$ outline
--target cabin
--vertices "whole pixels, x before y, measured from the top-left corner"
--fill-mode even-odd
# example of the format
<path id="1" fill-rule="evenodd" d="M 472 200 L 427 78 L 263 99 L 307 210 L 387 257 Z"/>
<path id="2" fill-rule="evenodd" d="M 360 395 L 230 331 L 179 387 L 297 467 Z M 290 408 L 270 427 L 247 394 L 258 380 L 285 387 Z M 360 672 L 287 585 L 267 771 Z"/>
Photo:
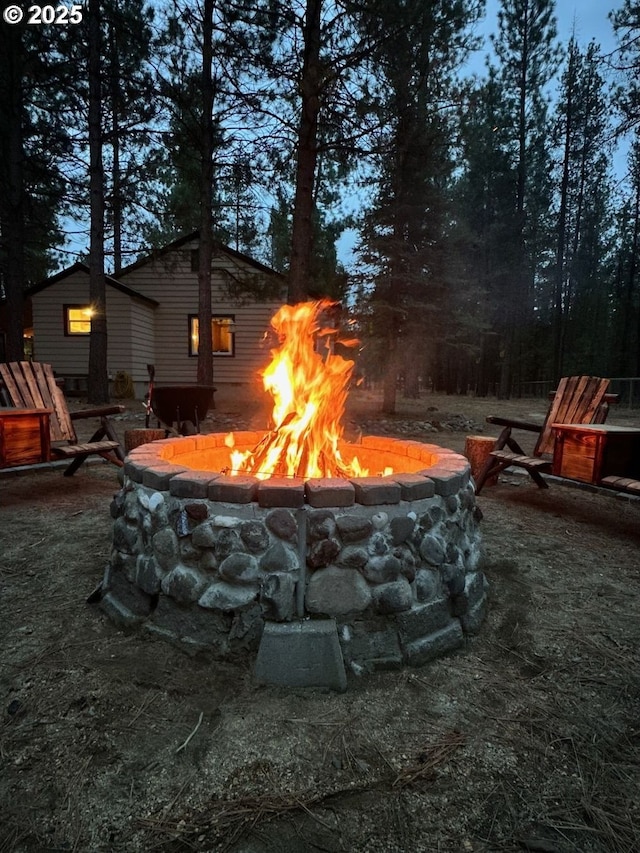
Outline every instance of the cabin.
<path id="1" fill-rule="evenodd" d="M 199 240 L 197 232 L 179 239 L 122 269 L 117 276 L 106 275 L 106 297 L 109 377 L 113 384 L 125 377 L 138 399 L 143 399 L 149 380 L 147 365 L 154 364 L 156 384 L 187 384 L 197 382 L 198 322 L 198 264 Z M 212 330 L 215 386 L 253 383 L 269 359 L 269 343 L 265 340 L 271 318 L 286 299 L 286 284 L 282 275 L 245 255 L 226 246 L 216 245 L 212 262 Z M 57 376 L 65 379 L 65 394 L 80 394 L 86 390 L 91 322 L 88 265 L 78 262 L 32 288 L 30 292 L 33 320 L 33 359 L 51 363 Z"/>

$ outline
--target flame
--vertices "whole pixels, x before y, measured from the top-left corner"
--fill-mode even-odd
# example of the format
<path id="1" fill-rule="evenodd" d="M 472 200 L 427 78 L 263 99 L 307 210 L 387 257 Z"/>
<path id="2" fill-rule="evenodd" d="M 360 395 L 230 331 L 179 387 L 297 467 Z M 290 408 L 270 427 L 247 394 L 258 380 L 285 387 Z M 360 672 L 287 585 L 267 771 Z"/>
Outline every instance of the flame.
<path id="1" fill-rule="evenodd" d="M 264 387 L 273 397 L 272 428 L 251 452 L 231 452 L 231 468 L 234 473 L 247 472 L 264 479 L 271 476 L 318 477 L 342 477 L 367 475 L 355 458 L 348 464 L 341 458 L 339 443 L 343 433 L 342 420 L 354 362 L 334 353 L 333 345 L 337 338 L 337 329 L 320 325 L 320 316 L 336 304 L 327 300 L 282 306 L 270 322 L 279 339 L 279 346 L 271 351 L 272 360 L 261 374 Z M 234 438 L 230 435 L 225 443 L 232 446 Z M 347 344 L 352 347 L 356 342 L 349 340 Z"/>

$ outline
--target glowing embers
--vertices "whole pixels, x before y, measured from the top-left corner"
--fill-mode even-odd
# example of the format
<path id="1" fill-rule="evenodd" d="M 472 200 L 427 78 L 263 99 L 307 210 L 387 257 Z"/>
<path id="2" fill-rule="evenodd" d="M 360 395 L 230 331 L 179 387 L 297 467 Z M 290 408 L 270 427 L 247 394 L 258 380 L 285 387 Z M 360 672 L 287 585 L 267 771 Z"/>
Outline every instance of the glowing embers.
<path id="1" fill-rule="evenodd" d="M 275 314 L 271 324 L 281 344 L 271 352 L 272 360 L 262 373 L 263 384 L 274 400 L 272 415 L 273 427 L 251 451 L 231 450 L 231 474 L 249 473 L 261 479 L 276 476 L 287 476 L 303 478 L 366 476 L 368 472 L 361 467 L 356 456 L 347 462 L 340 453 L 339 445 L 343 432 L 342 420 L 354 362 L 334 353 L 338 332 L 336 328 L 321 325 L 321 316 L 331 311 L 335 304 L 325 300 L 284 306 Z M 225 441 L 230 448 L 235 448 L 235 438 L 231 432 Z M 357 346 L 357 340 L 339 340 L 343 346 Z M 391 468 L 373 473 L 390 474 Z"/>

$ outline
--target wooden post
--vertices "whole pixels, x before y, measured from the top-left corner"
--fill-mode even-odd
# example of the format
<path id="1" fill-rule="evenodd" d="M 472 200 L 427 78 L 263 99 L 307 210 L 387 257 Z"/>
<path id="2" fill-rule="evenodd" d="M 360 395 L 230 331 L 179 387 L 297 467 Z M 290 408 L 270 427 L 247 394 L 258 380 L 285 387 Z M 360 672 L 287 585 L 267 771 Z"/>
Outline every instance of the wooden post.
<path id="1" fill-rule="evenodd" d="M 125 430 L 124 435 L 125 451 L 128 453 L 135 448 L 144 444 L 165 438 L 166 433 L 164 429 L 140 429 Z"/>
<path id="2" fill-rule="evenodd" d="M 495 446 L 496 438 L 487 436 L 472 435 L 466 437 L 464 454 L 470 463 L 472 476 L 476 481 Z M 497 485 L 498 478 L 497 474 L 488 478 L 485 482 L 485 486 Z"/>

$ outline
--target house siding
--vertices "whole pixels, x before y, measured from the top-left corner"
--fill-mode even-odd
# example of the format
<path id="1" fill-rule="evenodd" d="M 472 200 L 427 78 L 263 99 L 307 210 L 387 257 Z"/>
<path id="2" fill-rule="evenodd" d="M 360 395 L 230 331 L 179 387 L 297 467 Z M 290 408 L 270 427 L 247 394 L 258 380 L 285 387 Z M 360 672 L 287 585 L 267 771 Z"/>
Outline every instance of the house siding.
<path id="1" fill-rule="evenodd" d="M 198 314 L 198 274 L 191 269 L 192 252 L 199 247 L 197 237 L 151 256 L 118 275 L 118 281 L 131 291 L 125 292 L 107 280 L 108 371 L 112 379 L 118 371 L 125 371 L 132 377 L 137 398 L 141 399 L 148 388 L 147 365 L 154 364 L 157 384 L 188 384 L 197 382 L 197 357 L 189 355 L 189 315 Z M 228 280 L 255 276 L 256 283 L 276 274 L 237 255 L 223 250 L 212 261 L 212 314 L 234 315 L 234 356 L 214 355 L 214 381 L 216 385 L 258 383 L 260 371 L 268 361 L 271 342 L 266 340 L 271 318 L 285 299 L 284 285 L 277 299 L 259 301 L 253 297 L 238 299 L 228 293 Z M 74 267 L 38 289 L 32 294 L 35 359 L 51 363 L 57 374 L 64 377 L 86 376 L 88 372 L 89 337 L 65 336 L 63 305 L 89 303 L 89 277 L 87 269 Z"/>
<path id="2" fill-rule="evenodd" d="M 153 307 L 132 298 L 131 303 L 130 334 L 131 348 L 131 358 L 128 371 L 133 378 L 136 398 L 141 399 L 147 389 L 149 378 L 147 368 L 147 364 L 153 364 L 155 359 L 155 311 Z"/>
<path id="3" fill-rule="evenodd" d="M 89 336 L 64 336 L 64 304 L 89 305 L 89 276 L 80 270 L 54 286 L 40 291 L 32 297 L 34 332 L 34 358 L 39 361 L 51 363 L 58 376 L 86 376 L 88 372 Z M 132 356 L 135 340 L 132 334 L 132 315 L 135 311 L 133 299 L 112 287 L 106 287 L 107 335 L 107 357 L 109 374 L 113 375 L 119 370 L 131 371 Z"/>
<path id="4" fill-rule="evenodd" d="M 198 313 L 198 297 L 197 274 L 191 270 L 191 252 L 199 246 L 195 240 L 119 276 L 120 280 L 136 291 L 157 300 L 159 304 L 155 312 L 155 356 L 156 380 L 157 384 L 195 383 L 197 379 L 197 358 L 189 355 L 189 334 L 188 315 Z M 225 270 L 232 276 L 255 274 L 251 266 L 222 253 L 213 259 L 212 266 L 212 314 L 230 314 L 234 316 L 235 356 L 214 356 L 214 383 L 250 383 L 256 380 L 260 369 L 265 365 L 269 355 L 269 348 L 265 341 L 271 318 L 283 302 L 279 300 L 262 301 L 248 300 L 241 303 L 231 300 L 227 291 Z"/>

